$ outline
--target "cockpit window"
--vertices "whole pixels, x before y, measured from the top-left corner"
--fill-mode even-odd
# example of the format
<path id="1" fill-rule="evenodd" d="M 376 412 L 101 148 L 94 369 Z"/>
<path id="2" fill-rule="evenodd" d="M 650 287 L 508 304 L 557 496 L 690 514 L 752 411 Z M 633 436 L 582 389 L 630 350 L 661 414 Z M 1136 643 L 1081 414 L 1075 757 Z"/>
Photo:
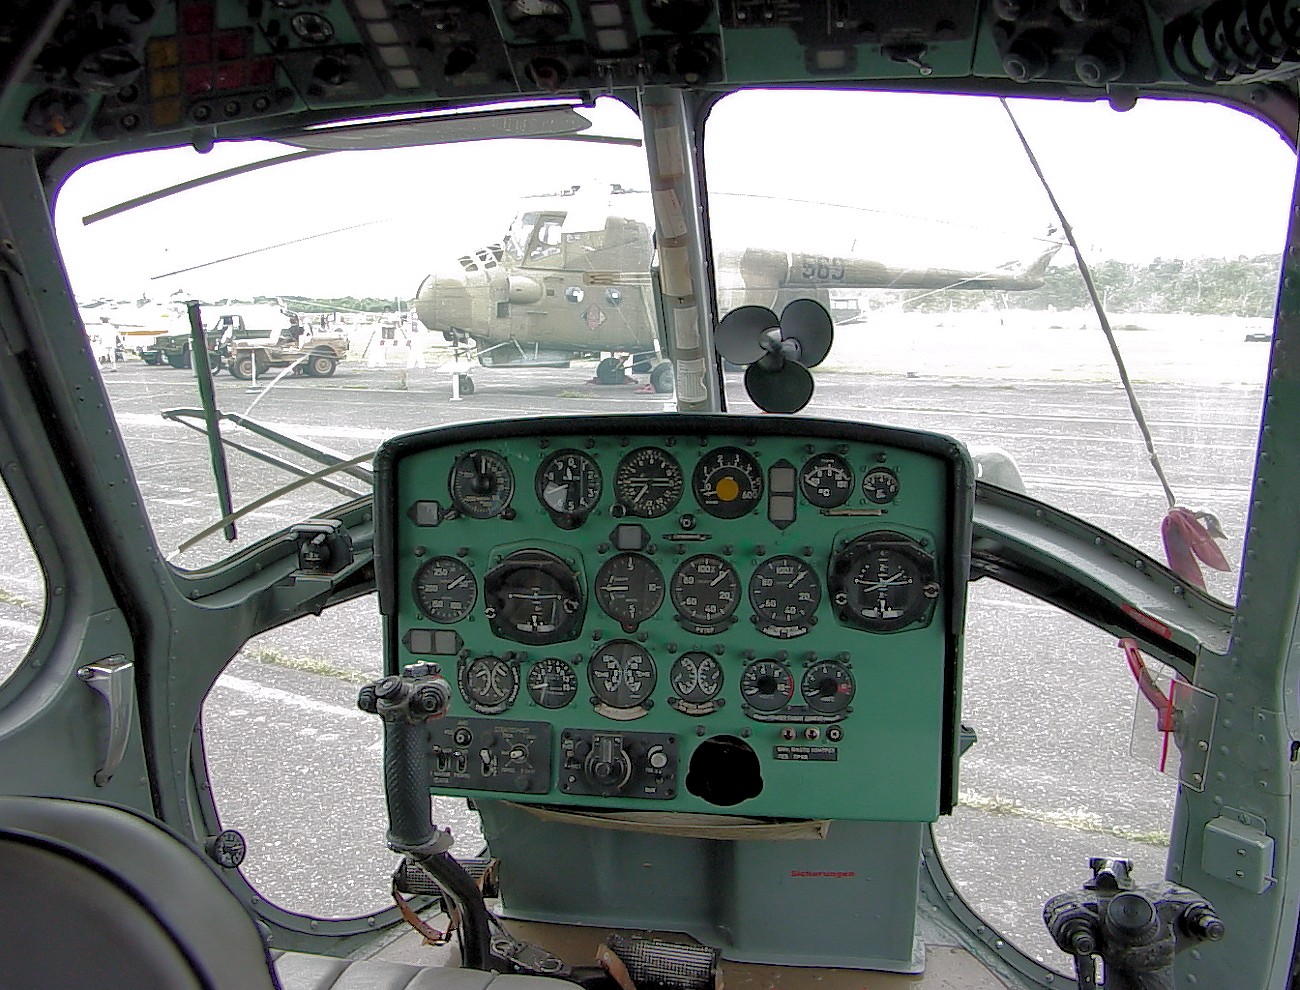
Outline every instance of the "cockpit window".
<path id="1" fill-rule="evenodd" d="M 262 537 L 370 492 L 368 453 L 395 433 L 448 422 L 554 412 L 661 411 L 673 405 L 673 382 L 649 293 L 649 182 L 636 114 L 621 102 L 604 98 L 581 112 L 593 122 L 583 141 L 516 139 L 320 154 L 268 143 L 220 144 L 204 155 L 189 148 L 149 152 L 93 163 L 71 176 L 58 194 L 56 225 L 73 288 L 115 338 L 121 358 L 104 378 L 163 552 L 183 569 L 211 564 Z M 234 511 L 232 544 L 210 454 L 195 371 L 211 367 Z M 562 218 L 577 207 L 602 219 L 580 248 L 563 253 Z M 628 250 L 625 225 L 605 226 L 607 217 L 635 221 L 642 244 Z M 206 330 L 200 345 L 190 330 L 191 300 Z M 174 186 L 218 173 L 225 177 L 177 191 Z"/>
<path id="2" fill-rule="evenodd" d="M 46 594 L 44 575 L 32 550 L 25 530 L 5 487 L 0 483 L 0 530 L 5 546 L 9 548 L 0 577 L 0 687 L 20 667 L 39 630 L 44 611 Z"/>
<path id="3" fill-rule="evenodd" d="M 1150 100 L 1122 114 L 1103 102 L 1068 105 L 917 94 L 744 92 L 721 99 L 705 126 L 705 162 L 720 313 L 755 304 L 772 309 L 772 324 L 792 300 L 811 297 L 828 307 L 835 322 L 831 351 L 813 371 L 817 388 L 804 412 L 942 431 L 968 444 L 984 482 L 1024 491 L 1107 529 L 1159 559 L 1182 559 L 1181 576 L 1227 601 L 1235 597 L 1295 156 L 1269 126 L 1224 106 Z M 1120 371 L 1062 225 L 1011 123 L 1015 117 L 1079 245 L 1124 367 Z M 753 359 L 735 334 L 720 335 L 728 409 L 751 410 L 742 366 Z M 1206 219 L 1203 206 L 1231 190 L 1232 206 Z M 1203 558 L 1188 550 L 1200 537 L 1218 546 Z"/>

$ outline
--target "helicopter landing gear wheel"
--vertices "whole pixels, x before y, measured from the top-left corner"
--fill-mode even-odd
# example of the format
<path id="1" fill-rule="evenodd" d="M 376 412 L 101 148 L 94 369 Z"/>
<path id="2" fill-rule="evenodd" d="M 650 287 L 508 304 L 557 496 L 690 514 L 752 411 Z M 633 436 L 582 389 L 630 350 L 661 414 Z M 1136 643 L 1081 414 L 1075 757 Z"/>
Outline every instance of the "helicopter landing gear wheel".
<path id="1" fill-rule="evenodd" d="M 457 374 L 459 394 L 464 395 L 470 395 L 474 393 L 475 387 L 472 377 L 467 374 Z"/>
<path id="2" fill-rule="evenodd" d="M 596 378 L 599 383 L 605 385 L 615 385 L 624 383 L 623 364 L 616 358 L 610 357 L 601 360 L 596 369 Z"/>
<path id="3" fill-rule="evenodd" d="M 650 376 L 650 382 L 655 392 L 661 394 L 672 393 L 675 388 L 675 377 L 674 366 L 670 363 L 664 363 L 653 369 Z"/>

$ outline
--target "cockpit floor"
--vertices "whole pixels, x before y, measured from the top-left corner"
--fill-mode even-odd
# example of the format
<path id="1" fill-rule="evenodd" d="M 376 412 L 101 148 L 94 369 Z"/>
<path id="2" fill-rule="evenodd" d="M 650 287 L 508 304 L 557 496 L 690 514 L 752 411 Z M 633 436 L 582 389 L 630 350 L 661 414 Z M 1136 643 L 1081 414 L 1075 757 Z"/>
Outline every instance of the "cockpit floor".
<path id="1" fill-rule="evenodd" d="M 947 945 L 927 945 L 925 972 L 908 975 L 859 970 L 761 965 L 723 960 L 721 984 L 728 990 L 909 990 L 1006 990 L 1006 985 L 963 948 Z M 612 929 L 511 921 L 508 928 L 516 938 L 542 946 L 574 966 L 595 965 L 596 949 Z M 431 966 L 456 965 L 458 955 L 447 947 L 434 948 L 423 944 L 423 938 L 412 929 L 384 947 L 376 956 L 385 960 Z"/>

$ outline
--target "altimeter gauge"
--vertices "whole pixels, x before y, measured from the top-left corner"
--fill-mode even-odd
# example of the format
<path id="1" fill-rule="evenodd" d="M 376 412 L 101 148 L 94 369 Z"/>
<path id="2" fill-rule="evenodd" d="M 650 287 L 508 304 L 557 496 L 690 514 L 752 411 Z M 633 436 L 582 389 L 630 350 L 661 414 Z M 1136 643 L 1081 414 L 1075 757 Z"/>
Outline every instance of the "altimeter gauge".
<path id="1" fill-rule="evenodd" d="M 535 483 L 537 497 L 541 503 L 558 521 L 565 520 L 578 524 L 594 509 L 602 494 L 603 478 L 598 464 L 588 453 L 566 448 L 551 455 L 542 464 L 537 473 Z"/>
<path id="2" fill-rule="evenodd" d="M 431 621 L 439 623 L 454 623 L 466 617 L 474 607 L 478 593 L 477 584 L 470 568 L 456 557 L 438 556 L 422 564 L 416 573 L 413 584 L 413 595 L 418 608 Z"/>

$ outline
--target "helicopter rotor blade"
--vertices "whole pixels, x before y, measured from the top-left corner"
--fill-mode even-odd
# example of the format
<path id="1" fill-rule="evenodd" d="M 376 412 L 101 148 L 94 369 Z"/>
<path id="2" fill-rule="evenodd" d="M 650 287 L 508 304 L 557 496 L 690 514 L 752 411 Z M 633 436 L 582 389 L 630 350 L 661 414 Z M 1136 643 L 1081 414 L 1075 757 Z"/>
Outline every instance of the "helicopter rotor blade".
<path id="1" fill-rule="evenodd" d="M 779 326 L 779 320 L 775 313 L 766 307 L 755 305 L 745 305 L 731 311 L 720 321 L 715 333 L 715 346 L 723 358 L 736 364 L 747 365 L 757 361 L 768 351 L 763 345 L 763 337 L 766 332 Z"/>
<path id="2" fill-rule="evenodd" d="M 827 310 L 817 301 L 810 299 L 796 299 L 788 304 L 783 310 L 780 318 L 781 336 L 783 340 L 793 340 L 798 346 L 797 361 L 806 368 L 814 367 L 821 363 L 830 351 L 834 335 L 833 322 Z"/>
<path id="3" fill-rule="evenodd" d="M 778 360 L 771 363 L 778 365 L 774 370 L 769 368 L 769 363 L 766 359 L 749 365 L 744 374 L 744 382 L 746 390 L 753 402 L 767 413 L 793 413 L 803 408 L 811 398 L 814 388 L 813 378 L 807 369 L 793 361 Z"/>

